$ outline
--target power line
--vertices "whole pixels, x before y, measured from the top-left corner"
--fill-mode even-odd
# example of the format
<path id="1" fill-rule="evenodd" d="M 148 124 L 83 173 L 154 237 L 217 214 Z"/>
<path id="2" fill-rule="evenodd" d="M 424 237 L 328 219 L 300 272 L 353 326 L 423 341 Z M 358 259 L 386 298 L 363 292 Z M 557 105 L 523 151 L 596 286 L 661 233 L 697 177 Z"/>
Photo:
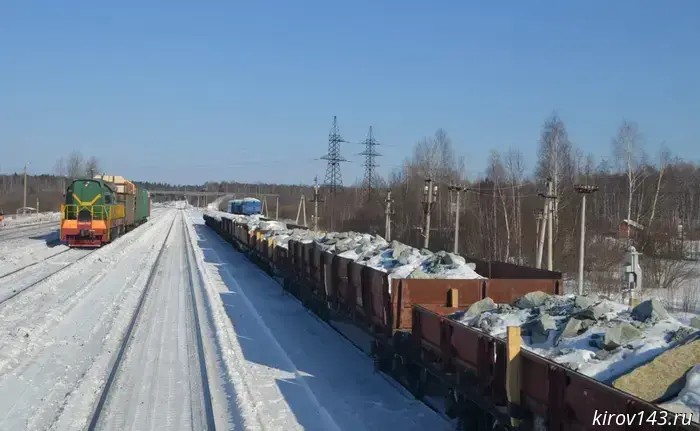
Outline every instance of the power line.
<path id="1" fill-rule="evenodd" d="M 340 136 L 337 121 L 337 116 L 333 116 L 333 125 L 329 133 L 328 148 L 328 153 L 320 158 L 328 161 L 325 178 L 325 186 L 329 189 L 331 196 L 335 195 L 338 188 L 342 188 L 342 176 L 339 163 L 348 161 L 340 155 L 340 143 L 347 142 Z"/>
<path id="2" fill-rule="evenodd" d="M 379 145 L 376 141 L 373 136 L 372 126 L 370 126 L 367 138 L 362 144 L 364 144 L 366 148 L 364 152 L 357 154 L 365 156 L 365 173 L 362 187 L 363 189 L 363 200 L 366 202 L 370 200 L 377 183 L 375 168 L 379 166 L 375 162 L 375 158 L 382 155 L 375 151 L 375 147 Z"/>

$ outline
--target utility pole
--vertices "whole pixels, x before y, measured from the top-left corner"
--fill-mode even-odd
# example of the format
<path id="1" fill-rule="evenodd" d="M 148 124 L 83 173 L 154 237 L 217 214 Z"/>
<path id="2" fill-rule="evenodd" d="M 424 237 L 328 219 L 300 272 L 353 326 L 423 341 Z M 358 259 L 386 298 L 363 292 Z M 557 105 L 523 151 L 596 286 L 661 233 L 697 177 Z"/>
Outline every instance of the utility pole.
<path id="1" fill-rule="evenodd" d="M 391 216 L 394 212 L 391 206 L 393 202 L 391 195 L 391 191 L 387 191 L 387 196 L 385 201 L 386 205 L 385 210 L 385 236 L 387 241 L 391 241 Z"/>
<path id="2" fill-rule="evenodd" d="M 324 200 L 320 199 L 319 187 L 317 178 L 315 178 L 314 189 L 314 196 L 312 200 L 314 204 L 314 215 L 313 217 L 314 231 L 318 231 L 318 219 L 319 221 L 318 212 L 318 204 Z"/>
<path id="3" fill-rule="evenodd" d="M 437 198 L 438 194 L 438 186 L 433 184 L 432 178 L 425 179 L 424 194 L 424 200 L 423 202 L 425 218 L 424 237 L 424 248 L 428 249 L 429 247 L 431 213 L 433 209 L 435 203 L 434 198 Z"/>
<path id="4" fill-rule="evenodd" d="M 24 190 L 23 203 L 23 207 L 24 211 L 26 211 L 27 203 L 27 171 L 28 165 L 32 162 L 27 162 L 25 163 L 24 172 Z"/>
<path id="5" fill-rule="evenodd" d="M 455 225 L 453 253 L 458 255 L 459 231 L 460 204 L 460 196 L 461 192 L 468 190 L 466 187 L 452 184 L 448 188 L 449 192 L 455 191 L 456 196 L 455 213 Z"/>
<path id="6" fill-rule="evenodd" d="M 547 228 L 548 246 L 548 269 L 551 271 L 553 267 L 553 250 L 552 243 L 553 245 L 552 228 L 552 213 L 554 208 L 553 201 L 556 197 L 552 195 L 553 184 L 551 178 L 547 178 L 546 183 L 546 193 L 538 193 L 539 196 L 545 198 L 543 225 L 540 234 L 540 241 L 537 260 L 537 268 L 541 268 L 541 261 L 543 256 L 543 252 L 545 232 L 545 227 Z"/>
<path id="7" fill-rule="evenodd" d="M 303 226 L 307 227 L 306 207 L 305 203 L 306 203 L 305 195 L 303 194 L 302 193 L 300 200 L 296 219 L 295 224 L 299 225 L 299 219 L 302 212 L 303 212 Z"/>
<path id="8" fill-rule="evenodd" d="M 574 187 L 576 192 L 582 195 L 581 214 L 580 243 L 580 248 L 578 280 L 578 294 L 583 295 L 583 281 L 584 263 L 585 245 L 586 201 L 587 194 L 592 194 L 598 190 L 598 186 L 588 185 L 575 185 Z"/>
<path id="9" fill-rule="evenodd" d="M 536 259 L 539 263 L 541 257 L 541 252 L 539 249 L 539 240 L 540 236 L 541 224 L 543 217 L 543 210 L 539 209 L 537 210 L 533 210 L 533 216 L 535 217 L 536 225 L 535 247 Z"/>
<path id="10" fill-rule="evenodd" d="M 276 198 L 276 204 L 275 211 L 276 216 L 275 219 L 278 220 L 279 220 L 279 195 L 277 195 Z"/>

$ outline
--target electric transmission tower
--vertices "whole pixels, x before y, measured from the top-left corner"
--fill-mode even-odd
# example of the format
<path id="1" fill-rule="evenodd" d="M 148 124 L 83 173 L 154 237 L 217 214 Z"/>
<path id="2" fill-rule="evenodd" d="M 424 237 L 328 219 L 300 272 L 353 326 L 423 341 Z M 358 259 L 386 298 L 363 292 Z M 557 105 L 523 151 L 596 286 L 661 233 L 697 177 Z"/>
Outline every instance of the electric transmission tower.
<path id="1" fill-rule="evenodd" d="M 346 162 L 347 160 L 340 155 L 340 142 L 346 142 L 340 135 L 336 116 L 334 116 L 333 122 L 333 126 L 329 134 L 328 153 L 320 159 L 328 161 L 325 179 L 325 185 L 328 189 L 331 195 L 334 196 L 338 188 L 342 188 L 342 175 L 340 169 L 340 162 Z"/>
<path id="2" fill-rule="evenodd" d="M 382 155 L 375 151 L 375 147 L 379 145 L 373 136 L 372 127 L 370 125 L 367 139 L 363 142 L 361 144 L 365 145 L 365 151 L 358 154 L 365 156 L 365 173 L 363 183 L 363 200 L 366 202 L 371 199 L 373 192 L 377 185 L 377 180 L 375 170 L 378 166 L 375 161 L 375 158 Z"/>

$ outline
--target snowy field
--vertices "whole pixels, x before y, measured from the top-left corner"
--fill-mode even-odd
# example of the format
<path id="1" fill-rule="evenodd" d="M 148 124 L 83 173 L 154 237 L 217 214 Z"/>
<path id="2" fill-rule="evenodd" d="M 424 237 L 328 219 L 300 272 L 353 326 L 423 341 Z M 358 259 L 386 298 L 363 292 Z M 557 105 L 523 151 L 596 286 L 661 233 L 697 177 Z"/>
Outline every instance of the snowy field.
<path id="1" fill-rule="evenodd" d="M 183 211 L 172 205 L 154 207 L 150 221 L 97 251 L 70 250 L 54 242 L 56 226 L 33 230 L 0 242 L 0 298 L 0 430 L 85 430 L 100 405 L 97 429 L 184 429 L 201 430 L 212 420 L 218 429 L 275 430 L 306 429 L 333 430 L 380 429 L 397 426 L 403 429 L 449 429 L 450 423 L 373 370 L 371 360 L 291 298 L 273 281 L 204 225 L 201 212 L 191 209 Z M 120 362 L 113 365 L 143 293 L 144 300 Z M 112 369 L 115 375 L 102 403 L 98 403 Z"/>
<path id="2" fill-rule="evenodd" d="M 60 219 L 60 212 L 42 212 L 40 213 L 21 215 L 6 215 L 3 217 L 3 221 L 0 225 L 4 223 L 4 227 L 9 228 L 49 222 L 58 222 Z"/>

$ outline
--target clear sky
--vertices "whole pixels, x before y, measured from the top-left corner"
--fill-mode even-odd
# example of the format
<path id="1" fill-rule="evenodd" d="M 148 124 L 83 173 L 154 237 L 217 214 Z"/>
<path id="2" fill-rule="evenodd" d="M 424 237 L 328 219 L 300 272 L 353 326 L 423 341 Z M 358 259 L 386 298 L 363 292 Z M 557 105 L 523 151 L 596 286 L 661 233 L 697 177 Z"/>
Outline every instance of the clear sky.
<path id="1" fill-rule="evenodd" d="M 700 0 L 645 1 L 639 0 L 541 1 L 319 1 L 51 1 L 7 0 L 0 2 L 0 172 L 19 170 L 31 159 L 31 172 L 50 172 L 57 158 L 75 149 L 98 157 L 106 171 L 136 180 L 160 180 L 179 183 L 225 180 L 306 183 L 325 174 L 325 162 L 312 160 L 325 154 L 332 117 L 337 114 L 342 137 L 351 141 L 363 141 L 371 124 L 379 142 L 391 145 L 381 149 L 381 174 L 401 162 L 416 141 L 442 127 L 449 133 L 472 174 L 483 171 L 489 150 L 518 147 L 527 155 L 528 169 L 533 167 L 542 122 L 555 108 L 567 125 L 573 144 L 597 155 L 609 155 L 611 138 L 623 117 L 637 121 L 652 155 L 662 140 L 677 154 L 692 161 L 700 157 Z M 362 175 L 361 145 L 345 144 L 340 152 L 354 162 L 342 166 L 346 184 Z"/>

